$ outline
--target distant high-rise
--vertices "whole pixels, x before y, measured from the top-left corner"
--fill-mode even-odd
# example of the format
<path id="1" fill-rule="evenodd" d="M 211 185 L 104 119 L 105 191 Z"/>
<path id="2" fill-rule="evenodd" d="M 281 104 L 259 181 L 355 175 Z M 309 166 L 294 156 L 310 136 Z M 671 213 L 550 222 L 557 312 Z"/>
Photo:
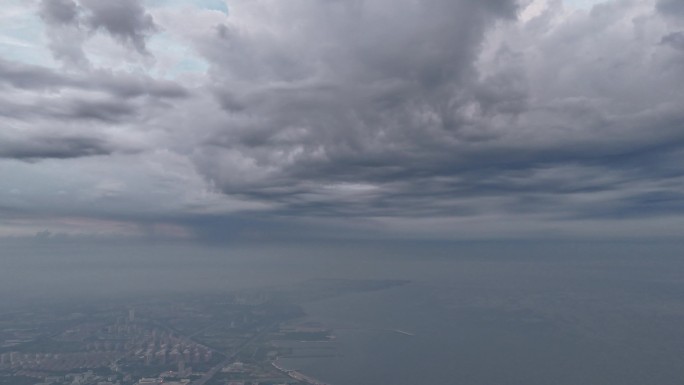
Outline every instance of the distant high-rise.
<path id="1" fill-rule="evenodd" d="M 134 322 L 135 318 L 135 309 L 129 309 L 129 311 L 128 318 L 129 322 Z"/>

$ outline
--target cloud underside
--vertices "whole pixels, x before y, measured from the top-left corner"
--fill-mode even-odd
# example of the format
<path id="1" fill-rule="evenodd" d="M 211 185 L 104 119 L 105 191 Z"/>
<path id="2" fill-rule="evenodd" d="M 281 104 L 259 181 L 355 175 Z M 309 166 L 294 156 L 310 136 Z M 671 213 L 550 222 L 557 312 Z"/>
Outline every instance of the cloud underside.
<path id="1" fill-rule="evenodd" d="M 334 232 L 354 234 L 376 231 L 433 234 L 438 237 L 558 234 L 635 235 L 642 224 L 651 237 L 665 224 L 677 224 L 684 214 L 684 42 L 684 9 L 675 1 L 617 1 L 600 4 L 588 11 L 565 9 L 560 2 L 446 0 L 402 1 L 230 0 L 227 13 L 188 7 L 145 7 L 141 1 L 43 0 L 35 11 L 47 31 L 45 44 L 61 67 L 30 65 L 9 58 L 0 61 L 0 159 L 27 162 L 28 174 L 62 161 L 98 174 L 83 178 L 85 191 L 109 182 L 110 193 L 89 195 L 88 205 L 101 201 L 97 210 L 85 205 L 59 205 L 65 199 L 38 188 L 27 196 L 34 204 L 0 192 L 0 206 L 28 213 L 37 206 L 57 217 L 79 216 L 145 223 L 159 221 L 213 236 L 245 227 L 252 235 L 286 228 L 285 233 L 318 233 L 321 222 Z M 161 79 L 154 68 L 164 66 L 174 46 L 153 43 L 156 35 L 183 46 L 208 65 L 208 71 Z M 114 69 L 108 52 L 94 51 L 92 40 L 108 38 L 111 50 L 128 50 L 126 59 L 146 70 Z M 158 191 L 169 183 L 180 198 L 165 195 L 166 204 L 158 204 Z M 151 207 L 141 217 L 139 207 Z M 112 166 L 116 161 L 131 168 Z"/>

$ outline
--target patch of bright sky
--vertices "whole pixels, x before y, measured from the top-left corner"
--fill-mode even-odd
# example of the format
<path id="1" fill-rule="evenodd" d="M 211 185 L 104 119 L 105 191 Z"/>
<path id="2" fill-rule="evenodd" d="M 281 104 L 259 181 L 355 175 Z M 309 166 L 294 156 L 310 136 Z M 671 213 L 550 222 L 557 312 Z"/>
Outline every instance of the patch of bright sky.
<path id="1" fill-rule="evenodd" d="M 226 0 L 194 0 L 190 1 L 186 0 L 146 0 L 145 4 L 152 7 L 178 6 L 182 5 L 186 5 L 190 4 L 200 8 L 218 11 L 228 14 L 228 8 Z"/>
<path id="2" fill-rule="evenodd" d="M 153 76 L 168 78 L 175 78 L 187 74 L 193 74 L 206 73 L 209 67 L 208 63 L 198 56 L 191 47 L 177 40 L 170 34 L 161 32 L 151 37 L 148 43 L 148 48 L 157 60 L 157 64 L 151 72 Z M 145 0 L 145 5 L 151 8 L 182 7 L 193 6 L 200 9 L 207 10 L 216 11 L 228 14 L 229 10 L 226 0 Z"/>
<path id="3" fill-rule="evenodd" d="M 0 13 L 0 57 L 9 60 L 44 66 L 57 66 L 46 46 L 44 27 L 31 1 L 21 0 L 5 0 Z"/>
<path id="4" fill-rule="evenodd" d="M 141 54 L 136 50 L 104 33 L 95 33 L 83 43 L 83 49 L 90 63 L 94 68 L 143 75 L 149 74 L 151 70 L 156 64 L 156 57 Z"/>
<path id="5" fill-rule="evenodd" d="M 583 9 L 587 10 L 592 8 L 593 6 L 598 4 L 607 2 L 607 0 L 563 0 L 564 4 L 566 6 L 578 9 Z"/>
<path id="6" fill-rule="evenodd" d="M 520 21 L 527 22 L 540 15 L 550 6 L 552 0 L 532 0 L 522 11 L 520 15 Z M 611 0 L 562 0 L 564 8 L 567 10 L 583 10 L 588 11 L 594 6 Z"/>
<path id="7" fill-rule="evenodd" d="M 106 34 L 94 34 L 84 45 L 84 49 L 91 63 L 96 68 L 127 72 L 172 80 L 186 75 L 199 74 L 205 74 L 209 67 L 208 63 L 198 56 L 194 49 L 170 32 L 162 28 L 162 32 L 156 33 L 148 38 L 146 46 L 151 55 L 143 55 L 129 46 L 121 44 L 110 36 Z"/>
<path id="8" fill-rule="evenodd" d="M 184 74 L 199 73 L 206 73 L 209 67 L 208 63 L 198 56 L 191 47 L 177 42 L 167 33 L 159 33 L 152 37 L 148 44 L 148 48 L 155 57 L 157 62 L 154 68 L 151 72 L 155 77 L 161 77 L 169 79 L 175 78 Z"/>

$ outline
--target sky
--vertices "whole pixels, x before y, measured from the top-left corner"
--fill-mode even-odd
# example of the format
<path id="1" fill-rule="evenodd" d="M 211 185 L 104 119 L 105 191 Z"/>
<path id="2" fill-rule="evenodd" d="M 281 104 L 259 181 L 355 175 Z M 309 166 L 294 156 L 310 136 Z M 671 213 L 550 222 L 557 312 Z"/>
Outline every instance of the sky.
<path id="1" fill-rule="evenodd" d="M 529 239 L 612 239 L 677 240 L 684 235 L 684 3 L 678 0 L 422 0 L 3 0 L 0 16 L 0 238 L 43 240 L 56 238 L 179 239 L 199 242 L 340 239 L 423 239 L 446 240 Z"/>

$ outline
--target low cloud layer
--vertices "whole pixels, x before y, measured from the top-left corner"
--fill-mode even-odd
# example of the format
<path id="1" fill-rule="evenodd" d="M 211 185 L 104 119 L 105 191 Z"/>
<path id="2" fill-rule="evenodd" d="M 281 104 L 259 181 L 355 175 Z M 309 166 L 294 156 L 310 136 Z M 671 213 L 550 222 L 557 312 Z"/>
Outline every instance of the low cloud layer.
<path id="1" fill-rule="evenodd" d="M 98 234 L 146 236 L 153 233 L 204 239 L 410 236 L 446 239 L 584 237 L 680 237 L 684 222 L 684 71 L 684 14 L 678 2 L 666 0 L 600 2 L 586 10 L 561 1 L 465 0 L 394 1 L 228 0 L 226 12 L 197 3 L 85 0 L 43 0 L 16 4 L 13 10 L 25 17 L 27 28 L 41 28 L 40 38 L 26 41 L 53 60 L 40 62 L 15 47 L 0 59 L 0 166 L 9 176 L 0 182 L 0 204 L 12 219 L 0 220 L 0 235 L 29 234 L 69 222 L 68 233 L 88 234 L 88 221 L 99 221 Z M 77 185 L 78 190 L 59 195 Z"/>

